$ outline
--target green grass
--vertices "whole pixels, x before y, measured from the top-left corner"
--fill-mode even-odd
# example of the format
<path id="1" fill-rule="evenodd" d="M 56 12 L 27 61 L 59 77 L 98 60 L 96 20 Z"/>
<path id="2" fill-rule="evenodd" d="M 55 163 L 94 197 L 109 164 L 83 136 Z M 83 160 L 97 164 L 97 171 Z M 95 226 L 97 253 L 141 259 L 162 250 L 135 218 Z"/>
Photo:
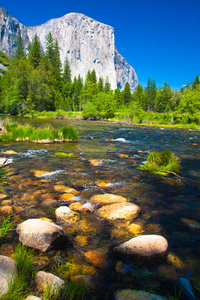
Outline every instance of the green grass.
<path id="1" fill-rule="evenodd" d="M 143 166 L 139 167 L 139 169 L 157 174 L 165 175 L 169 172 L 179 173 L 180 171 L 180 165 L 178 157 L 175 156 L 171 151 L 167 150 L 162 150 L 164 151 L 154 151 L 149 154 L 146 162 Z"/>
<path id="2" fill-rule="evenodd" d="M 17 274 L 12 285 L 11 283 L 8 290 L 8 292 L 0 297 L 1 300 L 24 300 L 25 298 L 29 293 L 32 283 L 34 279 L 33 262 L 33 250 L 29 250 L 24 246 L 20 244 L 18 244 L 15 249 L 14 256 L 15 257 L 13 257 L 17 264 Z"/>
<path id="3" fill-rule="evenodd" d="M 42 127 L 36 128 L 28 124 L 24 125 L 21 125 L 17 123 L 6 123 L 4 126 L 7 132 L 1 135 L 0 136 L 0 142 L 22 141 L 39 142 L 43 140 L 48 142 L 68 141 L 77 142 L 79 138 L 79 135 L 77 131 L 74 127 L 70 126 L 63 127 L 59 129 L 54 129 L 52 126 L 48 125 Z"/>
<path id="4" fill-rule="evenodd" d="M 5 238 L 7 233 L 10 231 L 14 230 L 14 225 L 12 221 L 10 220 L 10 216 L 6 217 L 3 217 L 3 220 L 1 221 L 0 228 L 0 242 L 2 242 Z"/>

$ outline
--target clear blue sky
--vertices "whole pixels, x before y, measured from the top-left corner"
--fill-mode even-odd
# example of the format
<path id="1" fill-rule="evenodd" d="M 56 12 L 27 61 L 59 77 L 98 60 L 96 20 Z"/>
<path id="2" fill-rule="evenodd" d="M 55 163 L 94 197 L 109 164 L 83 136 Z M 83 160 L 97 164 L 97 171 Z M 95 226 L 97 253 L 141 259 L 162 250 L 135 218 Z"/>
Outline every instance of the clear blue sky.
<path id="1" fill-rule="evenodd" d="M 47 21 L 52 18 L 60 17 L 71 12 L 79 12 L 106 24 L 111 25 L 115 30 L 115 43 L 116 47 L 129 64 L 133 66 L 137 74 L 140 83 L 145 86 L 148 78 L 150 77 L 156 81 L 157 87 L 161 86 L 166 80 L 173 89 L 178 89 L 183 85 L 194 80 L 196 75 L 200 75 L 200 0 L 140 0 L 127 0 L 123 1 L 115 0 L 73 0 L 35 0 L 31 1 L 23 0 L 18 1 L 14 0 L 1 0 L 0 6 L 5 8 L 8 12 L 11 15 L 27 26 L 39 25 Z"/>

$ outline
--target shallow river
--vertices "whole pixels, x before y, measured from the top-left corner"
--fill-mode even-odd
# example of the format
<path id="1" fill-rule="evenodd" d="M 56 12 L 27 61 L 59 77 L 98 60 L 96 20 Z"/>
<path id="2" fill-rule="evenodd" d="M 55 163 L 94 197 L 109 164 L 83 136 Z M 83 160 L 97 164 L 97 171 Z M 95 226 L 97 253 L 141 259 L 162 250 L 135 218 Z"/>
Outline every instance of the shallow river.
<path id="1" fill-rule="evenodd" d="M 64 228 L 71 239 L 71 244 L 50 253 L 44 254 L 37 253 L 37 260 L 40 267 L 50 271 L 62 262 L 62 264 L 70 263 L 71 269 L 63 269 L 60 274 L 64 276 L 67 272 L 71 275 L 97 275 L 97 289 L 101 299 L 112 299 L 116 290 L 123 288 L 150 289 L 154 292 L 164 295 L 176 292 L 176 282 L 181 278 L 187 278 L 195 288 L 200 282 L 200 199 L 199 195 L 200 169 L 200 132 L 191 130 L 143 127 L 113 123 L 55 120 L 49 120 L 17 118 L 11 117 L 13 121 L 17 120 L 21 123 L 31 122 L 35 127 L 47 122 L 56 127 L 72 124 L 77 128 L 80 134 L 80 139 L 78 143 L 62 143 L 46 145 L 41 145 L 29 143 L 0 143 L 0 151 L 13 150 L 18 154 L 5 156 L 14 160 L 6 167 L 8 174 L 8 183 L 4 188 L 13 204 L 15 211 L 24 210 L 15 215 L 15 222 L 19 223 L 28 218 L 37 217 L 47 217 L 55 220 L 54 209 L 62 204 L 59 200 L 59 193 L 55 193 L 54 186 L 60 182 L 79 191 L 77 202 L 87 203 L 94 194 L 110 193 L 126 197 L 129 201 L 138 205 L 141 209 L 139 215 L 130 223 L 109 223 L 98 218 L 95 214 L 90 212 L 81 213 L 80 225 Z M 126 260 L 122 262 L 112 257 L 112 248 L 140 234 L 159 234 L 165 237 L 169 244 L 169 254 L 166 260 L 149 264 L 138 261 L 134 262 Z M 149 151 L 170 149 L 180 158 L 181 168 L 181 175 L 184 179 L 172 175 L 164 177 L 154 175 L 138 170 L 137 167 L 145 163 Z M 110 266 L 106 269 L 96 268 L 87 262 L 83 253 L 96 250 L 104 254 Z M 58 158 L 53 155 L 57 151 L 76 154 L 77 158 Z M 51 173 L 46 176 L 40 177 L 34 177 L 33 170 L 39 170 Z M 92 159 L 100 161 L 100 165 L 94 166 L 88 161 Z M 12 239 L 7 242 L 13 245 L 17 240 L 17 236 L 13 234 Z M 105 187 L 97 186 L 100 181 L 106 183 Z"/>

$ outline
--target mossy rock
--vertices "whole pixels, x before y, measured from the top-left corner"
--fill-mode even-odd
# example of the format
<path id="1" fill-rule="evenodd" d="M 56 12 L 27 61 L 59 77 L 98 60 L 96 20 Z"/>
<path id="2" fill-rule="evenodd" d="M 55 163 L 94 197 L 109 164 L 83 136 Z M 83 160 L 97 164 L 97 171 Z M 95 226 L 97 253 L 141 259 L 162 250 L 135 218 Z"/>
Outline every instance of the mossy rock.
<path id="1" fill-rule="evenodd" d="M 53 154 L 57 157 L 68 158 L 72 158 L 79 157 L 77 155 L 70 153 L 59 152 L 55 152 L 55 154 Z"/>
<path id="2" fill-rule="evenodd" d="M 179 173 L 180 171 L 180 165 L 179 158 L 175 156 L 173 152 L 169 150 L 163 150 L 161 151 L 154 151 L 149 154 L 146 163 L 142 166 L 138 167 L 138 169 L 151 172 L 151 173 L 156 174 L 163 175 L 167 175 L 172 172 L 173 173 Z"/>

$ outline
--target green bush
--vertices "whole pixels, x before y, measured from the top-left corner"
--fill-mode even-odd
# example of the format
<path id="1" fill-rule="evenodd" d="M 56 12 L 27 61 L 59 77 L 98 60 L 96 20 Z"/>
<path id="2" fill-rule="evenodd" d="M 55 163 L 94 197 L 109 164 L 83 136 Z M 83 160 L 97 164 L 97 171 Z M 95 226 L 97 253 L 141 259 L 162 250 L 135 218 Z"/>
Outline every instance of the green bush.
<path id="1" fill-rule="evenodd" d="M 0 136 L 0 141 L 4 141 L 8 142 L 15 141 L 26 141 L 28 140 L 32 142 L 34 141 L 49 140 L 52 142 L 56 141 L 70 141 L 74 142 L 78 141 L 79 135 L 77 131 L 73 126 L 69 126 L 63 127 L 59 129 L 54 129 L 52 126 L 48 125 L 38 128 L 37 129 L 30 125 L 29 124 L 25 125 L 20 125 L 16 123 L 10 124 L 12 123 L 8 123 L 4 125 L 4 126 L 7 132 L 1 135 Z"/>
<path id="2" fill-rule="evenodd" d="M 140 169 L 147 171 L 164 175 L 166 175 L 167 172 L 172 172 L 179 173 L 180 171 L 180 165 L 178 157 L 177 157 L 169 150 L 165 150 L 161 151 L 154 151 L 149 154 L 146 162 Z"/>

